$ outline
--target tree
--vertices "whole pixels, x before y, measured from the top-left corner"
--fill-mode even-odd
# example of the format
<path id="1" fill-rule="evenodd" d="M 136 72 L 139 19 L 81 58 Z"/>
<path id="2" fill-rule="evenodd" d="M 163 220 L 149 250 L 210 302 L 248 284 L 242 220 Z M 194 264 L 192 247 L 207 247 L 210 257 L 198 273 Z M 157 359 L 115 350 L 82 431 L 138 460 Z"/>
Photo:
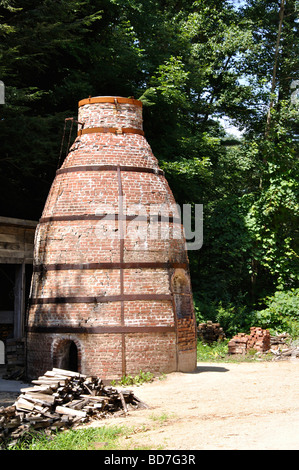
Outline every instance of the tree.
<path id="1" fill-rule="evenodd" d="M 2 18 L 0 50 L 1 58 L 0 73 L 6 87 L 6 104 L 0 108 L 1 153 L 0 196 L 3 203 L 2 215 L 38 219 L 40 215 L 57 167 L 65 117 L 77 116 L 77 101 L 89 95 L 114 95 L 133 96 L 142 100 L 144 105 L 144 125 L 146 136 L 168 179 L 178 203 L 204 204 L 204 243 L 202 249 L 189 253 L 193 287 L 197 297 L 209 296 L 209 302 L 237 302 L 242 299 L 253 305 L 278 287 L 293 287 L 296 282 L 296 270 L 298 244 L 296 222 L 298 207 L 297 165 L 298 105 L 292 88 L 298 68 L 298 26 L 296 0 L 247 0 L 244 6 L 236 10 L 229 0 L 99 0 L 92 2 L 85 0 L 42 0 L 1 0 L 0 11 Z M 246 132 L 241 140 L 227 136 L 221 124 L 224 117 Z"/>
<path id="2" fill-rule="evenodd" d="M 296 60 L 294 52 L 298 49 L 298 24 L 296 20 L 296 3 L 292 1 L 281 1 L 278 9 L 276 2 L 250 2 L 247 11 L 251 19 L 263 8 L 268 12 L 267 19 L 272 18 L 271 25 L 267 20 L 259 28 L 259 41 L 263 43 L 268 55 L 267 70 L 270 85 L 268 97 L 268 110 L 265 114 L 265 134 L 262 127 L 248 139 L 240 154 L 241 158 L 247 151 L 258 156 L 259 185 L 254 193 L 254 197 L 246 219 L 248 228 L 252 237 L 251 266 L 252 289 L 254 300 L 273 289 L 294 287 L 298 281 L 298 231 L 296 225 L 296 219 L 298 215 L 298 151 L 295 128 L 299 125 L 298 114 L 298 102 L 291 101 L 291 84 L 295 75 L 296 61 L 298 70 L 298 53 Z M 261 62 L 260 69 L 266 68 Z M 258 65 L 258 57 L 254 62 Z M 255 19 L 260 22 L 260 16 Z"/>
<path id="3" fill-rule="evenodd" d="M 1 79 L 5 82 L 6 102 L 1 108 L 0 130 L 2 141 L 0 160 L 1 164 L 0 185 L 1 200 L 5 201 L 2 211 L 2 215 L 36 219 L 40 214 L 51 182 L 55 173 L 59 154 L 60 139 L 64 117 L 73 112 L 75 91 L 66 80 L 73 59 L 77 69 L 80 62 L 77 52 L 78 41 L 88 34 L 90 25 L 100 19 L 100 11 L 88 9 L 84 0 L 63 1 L 47 0 L 40 2 L 29 0 L 15 2 L 2 1 L 0 11 L 5 27 L 2 31 L 1 52 L 2 58 Z M 62 107 L 59 98 L 59 89 L 63 84 L 66 104 Z M 71 108 L 67 106 L 72 102 Z"/>
<path id="4" fill-rule="evenodd" d="M 276 81 L 278 62 L 279 51 L 280 45 L 282 28 L 284 17 L 285 4 L 285 0 L 281 0 L 279 12 L 279 22 L 278 27 L 277 38 L 275 48 L 274 61 L 272 78 L 271 83 L 271 88 L 270 92 L 271 94 L 271 99 L 269 109 L 267 115 L 266 129 L 265 134 L 267 138 L 270 130 L 271 116 L 271 112 L 274 104 L 274 100 L 273 96 L 276 88 Z"/>

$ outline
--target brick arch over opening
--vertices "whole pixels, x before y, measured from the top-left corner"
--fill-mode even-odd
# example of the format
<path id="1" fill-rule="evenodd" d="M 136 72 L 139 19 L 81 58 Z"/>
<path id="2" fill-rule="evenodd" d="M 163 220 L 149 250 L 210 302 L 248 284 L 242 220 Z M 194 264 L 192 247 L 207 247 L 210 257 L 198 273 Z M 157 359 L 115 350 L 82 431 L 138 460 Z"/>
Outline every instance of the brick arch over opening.
<path id="1" fill-rule="evenodd" d="M 76 371 L 82 373 L 82 347 L 80 341 L 76 338 L 72 336 L 65 337 L 60 337 L 53 340 L 52 347 L 52 357 L 53 367 L 57 368 L 66 369 L 72 370 L 72 367 Z M 76 354 L 76 367 L 74 367 L 74 361 L 75 359 L 74 354 Z"/>

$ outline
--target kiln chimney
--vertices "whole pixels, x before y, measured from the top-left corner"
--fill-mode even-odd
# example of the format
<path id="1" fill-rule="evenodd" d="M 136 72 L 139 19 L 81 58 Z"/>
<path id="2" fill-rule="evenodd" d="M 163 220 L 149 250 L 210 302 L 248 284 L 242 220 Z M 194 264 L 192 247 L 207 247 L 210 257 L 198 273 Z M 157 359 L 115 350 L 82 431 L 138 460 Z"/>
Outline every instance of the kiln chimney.
<path id="1" fill-rule="evenodd" d="M 138 100 L 119 97 L 94 97 L 79 101 L 78 135 L 52 184 L 36 233 L 30 305 L 27 324 L 27 377 L 35 377 L 54 367 L 76 370 L 86 375 L 96 375 L 108 380 L 128 374 L 138 374 L 140 370 L 156 374 L 174 371 L 192 371 L 196 366 L 196 326 L 184 234 L 179 211 L 164 175 L 144 136 L 142 121 L 142 103 Z"/>

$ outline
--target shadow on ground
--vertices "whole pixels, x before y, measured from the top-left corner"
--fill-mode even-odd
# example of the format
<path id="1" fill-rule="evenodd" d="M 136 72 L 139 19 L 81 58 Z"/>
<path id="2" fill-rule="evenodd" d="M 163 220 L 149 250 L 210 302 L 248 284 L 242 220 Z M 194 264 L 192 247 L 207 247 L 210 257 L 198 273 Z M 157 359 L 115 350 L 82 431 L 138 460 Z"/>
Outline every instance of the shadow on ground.
<path id="1" fill-rule="evenodd" d="M 227 372 L 230 370 L 226 368 L 221 366 L 202 365 L 197 365 L 196 369 L 193 371 L 189 373 L 194 374 L 196 374 L 206 372 Z"/>

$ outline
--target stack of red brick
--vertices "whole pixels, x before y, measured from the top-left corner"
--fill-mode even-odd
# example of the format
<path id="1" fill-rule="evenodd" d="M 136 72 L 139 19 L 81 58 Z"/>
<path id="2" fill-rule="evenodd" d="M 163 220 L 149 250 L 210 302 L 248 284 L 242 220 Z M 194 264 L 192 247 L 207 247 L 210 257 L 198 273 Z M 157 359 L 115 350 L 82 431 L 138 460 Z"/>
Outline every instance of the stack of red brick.
<path id="1" fill-rule="evenodd" d="M 246 354 L 250 349 L 254 349 L 259 352 L 267 352 L 270 348 L 270 334 L 268 330 L 263 329 L 259 327 L 250 327 L 250 334 L 240 333 L 236 335 L 229 341 L 228 346 L 228 350 L 229 354 Z"/>

